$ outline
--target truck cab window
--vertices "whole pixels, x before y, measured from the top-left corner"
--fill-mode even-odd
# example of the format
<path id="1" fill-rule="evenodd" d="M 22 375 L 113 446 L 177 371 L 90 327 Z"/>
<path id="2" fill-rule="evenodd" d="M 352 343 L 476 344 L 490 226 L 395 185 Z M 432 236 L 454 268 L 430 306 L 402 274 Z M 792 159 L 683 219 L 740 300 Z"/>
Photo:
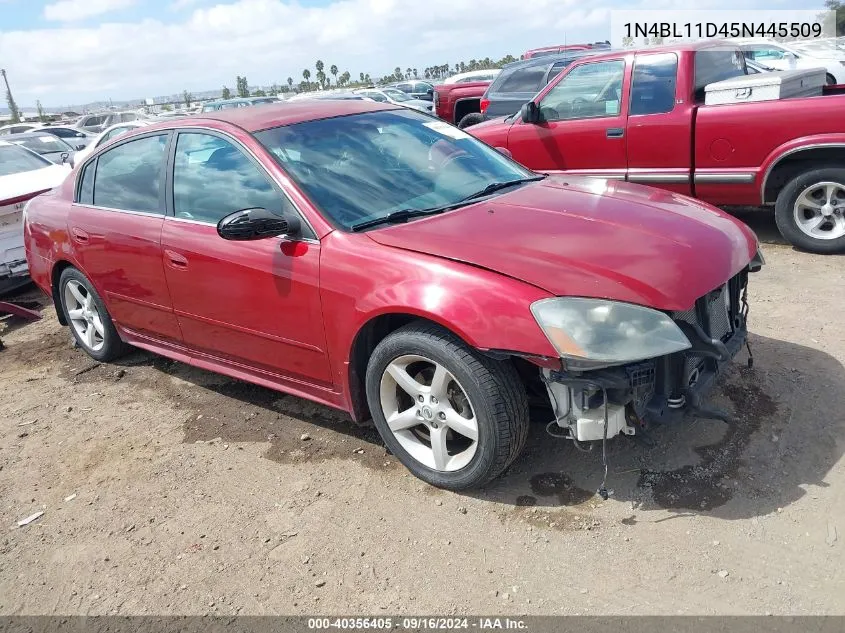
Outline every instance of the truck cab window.
<path id="1" fill-rule="evenodd" d="M 630 115 L 643 115 L 672 112 L 675 103 L 676 79 L 678 64 L 677 54 L 672 53 L 650 55 L 646 54 L 637 57 L 634 65 L 630 100 Z"/>

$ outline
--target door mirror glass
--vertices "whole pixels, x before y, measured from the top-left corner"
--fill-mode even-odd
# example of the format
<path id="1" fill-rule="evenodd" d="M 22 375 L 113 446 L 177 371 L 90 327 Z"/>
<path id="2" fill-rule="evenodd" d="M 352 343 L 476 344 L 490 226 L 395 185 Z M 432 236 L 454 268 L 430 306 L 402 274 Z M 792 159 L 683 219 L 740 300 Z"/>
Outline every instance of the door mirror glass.
<path id="1" fill-rule="evenodd" d="M 221 219 L 217 225 L 217 233 L 224 239 L 234 241 L 249 241 L 285 235 L 294 236 L 300 233 L 300 223 L 298 218 L 290 215 L 280 216 L 262 208 L 252 208 L 239 210 Z"/>

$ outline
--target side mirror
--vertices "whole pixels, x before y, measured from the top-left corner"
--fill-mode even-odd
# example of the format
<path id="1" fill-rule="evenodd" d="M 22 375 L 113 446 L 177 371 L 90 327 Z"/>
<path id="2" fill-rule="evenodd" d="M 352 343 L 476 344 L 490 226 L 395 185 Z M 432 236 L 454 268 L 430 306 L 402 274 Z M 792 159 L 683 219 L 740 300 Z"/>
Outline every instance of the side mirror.
<path id="1" fill-rule="evenodd" d="M 509 149 L 505 147 L 500 147 L 498 146 L 494 148 L 499 152 L 505 156 L 509 158 L 512 158 L 512 154 Z"/>
<path id="2" fill-rule="evenodd" d="M 262 208 L 252 208 L 237 211 L 221 219 L 217 225 L 217 231 L 221 238 L 233 241 L 247 241 L 285 235 L 294 236 L 299 234 L 301 226 L 298 218 L 290 215 L 280 216 Z"/>
<path id="3" fill-rule="evenodd" d="M 520 114 L 522 121 L 526 123 L 537 123 L 540 118 L 540 112 L 536 103 L 532 101 L 526 103 L 521 107 Z"/>
<path id="4" fill-rule="evenodd" d="M 64 151 L 61 155 L 62 164 L 63 164 L 67 163 L 70 157 L 70 153 Z"/>
<path id="5" fill-rule="evenodd" d="M 85 149 L 86 145 L 83 143 L 78 143 L 75 148 L 77 151 Z"/>

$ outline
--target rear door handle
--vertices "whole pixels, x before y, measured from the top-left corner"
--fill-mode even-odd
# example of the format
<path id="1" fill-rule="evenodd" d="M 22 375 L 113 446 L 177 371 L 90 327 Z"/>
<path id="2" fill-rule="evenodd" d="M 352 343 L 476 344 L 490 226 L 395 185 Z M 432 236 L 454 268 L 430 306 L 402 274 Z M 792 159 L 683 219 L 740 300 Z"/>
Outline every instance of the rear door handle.
<path id="1" fill-rule="evenodd" d="M 609 138 L 622 138 L 624 135 L 624 128 L 608 128 L 606 131 L 606 136 Z"/>
<path id="2" fill-rule="evenodd" d="M 187 258 L 180 254 L 170 250 L 165 250 L 164 253 L 170 266 L 175 269 L 180 270 L 185 270 L 188 266 L 188 262 Z"/>
<path id="3" fill-rule="evenodd" d="M 76 227 L 72 227 L 70 232 L 74 240 L 78 242 L 83 244 L 88 243 L 89 239 L 89 235 L 83 230 Z"/>

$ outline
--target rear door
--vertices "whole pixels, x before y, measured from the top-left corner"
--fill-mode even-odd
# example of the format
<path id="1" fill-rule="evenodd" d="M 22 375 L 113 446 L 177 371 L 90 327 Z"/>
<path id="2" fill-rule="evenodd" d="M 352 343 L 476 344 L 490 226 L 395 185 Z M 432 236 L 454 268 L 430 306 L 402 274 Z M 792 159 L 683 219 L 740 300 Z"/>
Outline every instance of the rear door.
<path id="1" fill-rule="evenodd" d="M 627 167 L 627 158 L 625 130 L 627 115 L 627 101 L 625 91 L 626 60 L 621 58 L 579 64 L 537 98 L 541 119 L 538 123 L 525 123 L 519 118 L 509 130 L 508 147 L 514 159 L 532 169 L 547 172 L 562 172 L 625 179 Z"/>
<path id="2" fill-rule="evenodd" d="M 165 206 L 163 181 L 169 132 L 158 132 L 121 142 L 85 164 L 82 169 L 74 203 L 68 216 L 68 232 L 83 271 L 103 298 L 112 317 L 118 324 L 136 333 L 179 343 L 181 339 L 165 278 L 162 262 L 161 236 Z"/>

